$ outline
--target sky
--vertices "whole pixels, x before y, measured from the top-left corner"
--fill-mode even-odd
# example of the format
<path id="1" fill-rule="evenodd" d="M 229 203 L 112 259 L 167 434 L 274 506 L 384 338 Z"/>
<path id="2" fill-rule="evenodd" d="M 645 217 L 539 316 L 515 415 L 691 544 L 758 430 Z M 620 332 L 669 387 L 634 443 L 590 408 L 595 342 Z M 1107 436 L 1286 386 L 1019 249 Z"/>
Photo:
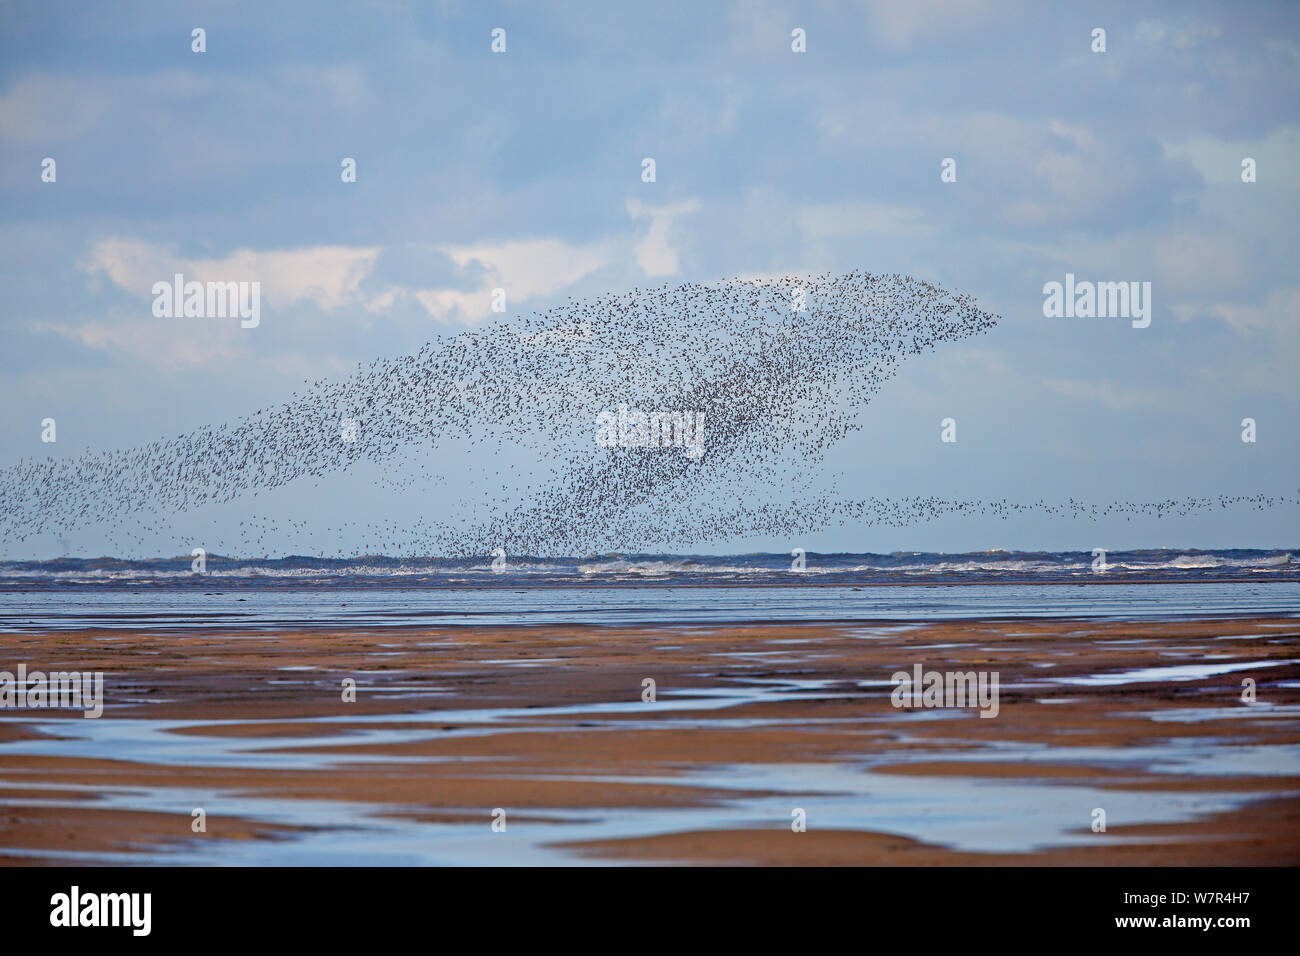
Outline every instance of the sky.
<path id="1" fill-rule="evenodd" d="M 575 299 L 651 285 L 856 270 L 906 273 L 971 296 L 1001 319 L 993 332 L 914 358 L 869 406 L 826 464 L 849 494 L 1111 501 L 1250 494 L 1296 495 L 1300 485 L 1300 254 L 1300 6 L 1291 3 L 765 2 L 553 3 L 69 3 L 46 0 L 0 4 L 0 469 L 28 459 L 144 444 L 280 403 L 307 380 L 344 377 L 362 363 Z M 851 551 L 1296 546 L 1300 508 L 1104 523 L 1029 515 L 1006 522 L 955 516 L 905 528 L 830 527 L 797 542 L 761 537 L 713 543 L 711 551 Z M 155 555 L 187 553 L 203 522 L 328 516 L 401 520 L 455 509 L 459 468 L 444 455 L 393 464 L 431 482 L 416 494 L 357 475 L 235 503 L 145 547 Z M 155 317 L 150 286 L 176 273 L 261 281 L 261 324 Z M 1045 317 L 1043 286 L 1070 273 L 1081 280 L 1150 282 L 1151 320 Z M 3 559 L 111 552 L 102 527 L 4 545 Z M 275 553 L 314 553 L 288 530 L 269 541 Z M 943 418 L 956 419 L 957 442 L 939 441 Z M 490 311 L 495 287 L 508 291 L 506 314 Z M 57 442 L 41 441 L 44 419 L 57 421 Z M 1256 442 L 1242 442 L 1243 418 L 1256 420 Z M 355 159 L 356 182 L 341 181 L 343 159 Z M 655 181 L 642 181 L 644 158 L 655 159 Z M 205 52 L 192 50 L 194 28 L 204 29 Z M 496 28 L 505 30 L 505 52 L 491 50 Z"/>

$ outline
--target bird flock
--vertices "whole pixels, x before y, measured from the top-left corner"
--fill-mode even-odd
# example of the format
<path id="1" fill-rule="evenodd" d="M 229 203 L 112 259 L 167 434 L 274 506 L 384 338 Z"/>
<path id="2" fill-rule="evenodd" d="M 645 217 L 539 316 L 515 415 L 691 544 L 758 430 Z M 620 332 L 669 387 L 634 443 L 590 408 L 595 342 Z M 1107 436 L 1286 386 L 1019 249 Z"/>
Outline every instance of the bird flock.
<path id="1" fill-rule="evenodd" d="M 998 319 L 964 296 L 907 275 L 854 273 L 772 277 L 632 290 L 564 304 L 522 318 L 463 332 L 396 359 L 378 359 L 342 380 L 309 383 L 283 403 L 237 419 L 134 448 L 88 452 L 73 458 L 28 458 L 0 471 L 0 543 L 9 549 L 42 535 L 61 537 L 97 524 L 129 547 L 167 529 L 169 519 L 254 495 L 321 483 L 338 472 L 372 475 L 369 492 L 400 507 L 402 519 L 329 522 L 246 516 L 203 543 L 213 552 L 250 557 L 271 535 L 289 536 L 298 552 L 340 557 L 362 553 L 463 556 L 492 554 L 575 555 L 723 542 L 753 535 L 784 537 L 838 525 L 907 525 L 949 513 L 1001 517 L 1032 511 L 1077 518 L 1183 515 L 1231 503 L 1271 508 L 1290 499 L 1267 496 L 1109 504 L 847 497 L 822 488 L 824 454 L 854 429 L 862 410 L 910 357 L 992 329 Z M 620 407 L 688 410 L 703 422 L 701 455 L 683 455 L 680 448 L 597 442 L 597 420 Z M 413 486 L 440 469 L 451 472 L 478 467 L 461 498 L 434 514 Z"/>

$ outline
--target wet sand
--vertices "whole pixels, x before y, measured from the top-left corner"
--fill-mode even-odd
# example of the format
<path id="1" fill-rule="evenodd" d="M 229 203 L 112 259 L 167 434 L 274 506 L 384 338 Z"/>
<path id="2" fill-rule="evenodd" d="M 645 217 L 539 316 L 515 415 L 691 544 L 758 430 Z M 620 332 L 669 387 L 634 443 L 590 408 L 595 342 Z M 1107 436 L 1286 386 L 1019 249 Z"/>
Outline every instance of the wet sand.
<path id="1" fill-rule="evenodd" d="M 0 710 L 0 862 L 657 863 L 884 865 L 1267 865 L 1300 863 L 1300 620 L 1255 618 L 1189 622 L 979 621 L 915 625 L 815 624 L 666 627 L 386 627 L 312 630 L 80 631 L 0 635 L 0 669 L 104 671 L 106 707 L 99 721 L 50 710 Z M 890 675 L 920 662 L 926 670 L 999 672 L 999 715 L 981 720 L 972 709 L 897 709 L 890 702 Z M 206 811 L 207 833 L 191 831 L 192 809 Z M 1256 681 L 1256 703 L 1240 699 L 1245 678 Z M 1091 829 L 1097 807 L 1106 810 L 1106 832 Z M 356 702 L 342 700 L 346 678 L 356 680 Z M 806 833 L 790 828 L 797 809 L 806 813 Z M 655 701 L 642 700 L 645 678 L 655 680 Z M 505 810 L 506 832 L 491 829 L 497 809 Z"/>

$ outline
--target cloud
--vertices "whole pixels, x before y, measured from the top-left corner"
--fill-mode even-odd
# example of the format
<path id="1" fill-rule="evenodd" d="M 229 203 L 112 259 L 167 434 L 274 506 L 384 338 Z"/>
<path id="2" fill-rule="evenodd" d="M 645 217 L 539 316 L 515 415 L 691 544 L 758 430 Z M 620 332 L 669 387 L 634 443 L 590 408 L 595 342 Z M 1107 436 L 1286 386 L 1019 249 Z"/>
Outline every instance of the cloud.
<path id="1" fill-rule="evenodd" d="M 412 296 L 429 314 L 441 320 L 479 321 L 490 313 L 492 289 L 505 288 L 508 302 L 520 302 L 549 294 L 575 282 L 606 264 L 609 259 L 602 244 L 580 246 L 551 238 L 440 247 L 437 251 L 451 259 L 463 278 L 472 280 L 472 288 L 414 288 L 393 282 L 377 290 L 365 283 L 374 276 L 382 247 L 316 246 L 285 250 L 240 249 L 220 258 L 180 257 L 161 245 L 139 240 L 111 238 L 96 243 L 82 269 L 88 273 L 105 275 L 117 286 L 140 297 L 150 297 L 153 284 L 181 272 L 191 281 L 259 281 L 264 302 L 281 307 L 308 303 L 330 311 L 357 306 L 372 314 L 384 312 Z M 102 328 L 93 338 L 101 346 L 105 340 Z"/>
<path id="2" fill-rule="evenodd" d="M 872 234 L 896 235 L 929 231 L 920 221 L 920 210 L 894 204 L 864 201 L 851 201 L 838 203 L 812 204 L 801 206 L 798 213 L 799 228 L 807 240 L 843 239 Z"/>
<path id="3" fill-rule="evenodd" d="M 1300 157 L 1300 128 L 1294 123 L 1271 130 L 1266 136 L 1248 139 L 1227 139 L 1204 135 L 1163 143 L 1166 154 L 1191 163 L 1207 183 L 1230 184 L 1237 189 L 1245 186 L 1241 179 L 1243 158 L 1250 157 L 1257 161 L 1257 174 L 1261 183 L 1267 183 L 1270 189 L 1295 192 L 1298 185 L 1295 177 L 1288 174 Z"/>
<path id="4" fill-rule="evenodd" d="M 97 351 L 117 352 L 158 367 L 191 367 L 247 359 L 252 338 L 235 322 L 172 322 L 163 329 L 148 304 L 154 282 L 169 281 L 179 272 L 189 281 L 208 282 L 259 281 L 262 305 L 283 308 L 306 304 L 330 311 L 363 306 L 372 311 L 385 296 L 367 296 L 360 287 L 373 270 L 379 251 L 377 247 L 317 246 L 285 250 L 238 249 L 220 258 L 196 258 L 177 255 L 165 246 L 145 241 L 116 237 L 97 241 L 79 268 L 93 276 L 104 276 L 114 285 L 141 301 L 139 309 L 115 308 L 86 321 L 41 321 L 29 325 L 35 331 L 50 331 Z"/>
<path id="5" fill-rule="evenodd" d="M 474 323 L 486 318 L 490 311 L 490 289 L 485 289 L 468 292 L 446 289 L 419 290 L 414 293 L 417 300 L 430 315 L 442 321 L 448 321 L 454 318 L 466 323 Z"/>
<path id="6" fill-rule="evenodd" d="M 0 140 L 27 145 L 58 144 L 73 142 L 94 131 L 101 122 L 110 102 L 102 84 L 87 83 L 71 77 L 53 77 L 42 75 L 30 75 L 19 80 L 10 91 L 0 96 Z"/>
<path id="7" fill-rule="evenodd" d="M 177 334 L 161 334 L 157 318 L 151 321 L 136 317 L 123 317 L 114 321 L 93 320 L 80 323 L 62 324 L 42 321 L 29 325 L 33 331 L 54 333 L 94 350 L 127 355 L 152 365 L 172 368 L 193 367 L 230 361 L 245 356 L 248 337 L 241 338 L 238 322 L 200 322 L 174 323 L 170 329 Z"/>
<path id="8" fill-rule="evenodd" d="M 874 29 L 890 46 L 901 48 L 910 46 L 913 40 L 924 34 L 950 34 L 967 30 L 987 19 L 994 11 L 991 4 L 985 0 L 875 0 L 868 5 L 868 15 Z"/>
<path id="9" fill-rule="evenodd" d="M 1184 321 L 1199 318 L 1212 318 L 1222 321 L 1241 334 L 1250 335 L 1261 332 L 1274 332 L 1285 333 L 1293 340 L 1300 329 L 1300 286 L 1289 286 L 1271 291 L 1262 305 L 1222 302 L 1210 305 L 1198 304 L 1181 304 L 1174 309 L 1176 316 Z"/>
<path id="10" fill-rule="evenodd" d="M 1240 391 L 1244 384 L 1249 390 L 1273 393 L 1292 403 L 1300 401 L 1300 377 L 1295 374 L 1300 355 L 1300 285 L 1291 285 L 1272 290 L 1262 303 L 1220 302 L 1212 304 L 1186 303 L 1173 307 L 1176 317 L 1183 321 L 1203 320 L 1223 322 L 1244 339 L 1240 350 L 1221 350 L 1205 365 L 1190 371 L 1204 381 L 1210 389 L 1229 394 Z"/>
<path id="11" fill-rule="evenodd" d="M 307 301 L 329 310 L 361 303 L 361 283 L 372 273 L 380 248 L 374 247 L 318 246 L 295 249 L 261 251 L 241 248 L 221 258 L 198 259 L 178 256 L 161 246 L 138 240 L 111 238 L 97 242 L 82 269 L 91 273 L 102 273 L 123 290 L 147 298 L 154 282 L 170 280 L 175 273 L 182 273 L 188 281 L 259 281 L 263 300 L 278 307 Z"/>
<path id="12" fill-rule="evenodd" d="M 1008 203 L 1005 217 L 1011 224 L 1038 225 L 1065 223 L 1090 223 L 1113 227 L 1129 217 L 1157 192 L 1152 187 L 1157 183 L 1168 189 L 1168 179 L 1164 176 L 1167 160 L 1150 161 L 1143 151 L 1134 152 L 1103 137 L 1099 139 L 1089 126 L 1050 119 L 1045 126 L 1047 135 L 1030 123 L 1020 130 L 1024 152 L 1034 158 L 1028 184 L 1035 197 Z M 981 144 L 981 150 L 988 158 L 988 139 Z"/>
<path id="13" fill-rule="evenodd" d="M 1168 45 L 1179 50 L 1190 50 L 1204 41 L 1217 41 L 1222 35 L 1222 30 L 1216 25 L 1191 22 L 1175 24 L 1150 19 L 1139 22 L 1133 34 L 1138 41 L 1155 45 Z"/>
<path id="14" fill-rule="evenodd" d="M 680 270 L 678 254 L 669 242 L 669 231 L 676 217 L 697 212 L 702 205 L 694 199 L 666 206 L 653 207 L 634 199 L 629 199 L 626 203 L 627 213 L 635 219 L 649 218 L 650 224 L 648 232 L 635 249 L 637 263 L 647 276 L 656 277 L 676 275 Z"/>
<path id="15" fill-rule="evenodd" d="M 1175 390 L 1134 386 L 1109 380 L 1057 379 L 1043 378 L 1042 382 L 1047 388 L 1068 398 L 1116 411 L 1131 411 L 1154 407 L 1179 407 L 1180 397 Z"/>
<path id="16" fill-rule="evenodd" d="M 925 164 L 928 184 L 938 184 L 941 158 L 956 158 L 958 182 L 940 192 L 910 193 L 910 197 L 930 213 L 961 216 L 985 234 L 1009 226 L 1018 232 L 1025 227 L 1086 227 L 1114 235 L 1127 228 L 1157 220 L 1173 208 L 1177 198 L 1203 185 L 1190 161 L 1168 153 L 1159 141 L 1140 132 L 1122 137 L 1095 119 L 1016 115 L 986 110 L 935 112 L 899 109 L 896 105 L 844 91 L 829 90 L 811 119 L 826 150 L 838 153 L 858 152 L 902 184 L 914 182 L 916 163 Z M 961 200 L 947 205 L 930 199 L 935 195 Z M 898 192 L 877 194 L 890 201 Z M 881 138 L 880 130 L 889 130 L 888 142 Z"/>
<path id="17" fill-rule="evenodd" d="M 415 297 L 431 316 L 443 321 L 456 318 L 463 322 L 478 322 L 490 313 L 493 288 L 506 290 L 507 302 L 516 303 L 551 294 L 564 287 L 572 284 L 607 264 L 610 257 L 603 243 L 579 245 L 552 238 L 538 238 L 491 244 L 487 243 L 442 247 L 442 251 L 466 274 L 478 274 L 477 286 L 471 290 L 442 288 L 416 290 Z"/>
<path id="18" fill-rule="evenodd" d="M 1248 257 L 1239 238 L 1217 233 L 1180 232 L 1157 240 L 1154 245 L 1153 260 L 1156 280 L 1160 287 L 1162 297 L 1171 302 L 1211 294 L 1221 295 L 1226 291 L 1244 289 L 1249 283 L 1252 271 Z"/>

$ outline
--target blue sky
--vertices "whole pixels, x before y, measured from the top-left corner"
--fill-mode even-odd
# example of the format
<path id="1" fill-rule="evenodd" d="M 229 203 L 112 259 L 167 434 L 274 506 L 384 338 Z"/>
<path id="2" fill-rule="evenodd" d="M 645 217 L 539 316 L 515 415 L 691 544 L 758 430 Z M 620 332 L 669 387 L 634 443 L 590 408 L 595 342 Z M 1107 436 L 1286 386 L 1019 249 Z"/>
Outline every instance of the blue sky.
<path id="1" fill-rule="evenodd" d="M 360 362 L 412 352 L 426 341 L 575 298 L 651 284 L 855 269 L 909 273 L 971 295 L 1002 319 L 996 331 L 913 360 L 870 406 L 827 464 L 852 494 L 1119 500 L 1226 494 L 1296 494 L 1300 472 L 1300 281 L 1296 240 L 1300 205 L 1300 7 L 1285 3 L 891 3 L 575 3 L 546 5 L 463 3 L 7 3 L 0 11 L 0 463 L 144 443 L 276 404 L 307 379 L 344 376 Z M 904 529 L 833 528 L 800 543 L 761 538 L 719 543 L 715 550 L 889 550 L 1296 545 L 1300 516 L 1294 508 L 1103 525 L 1033 516 L 1001 523 L 954 517 Z M 235 504 L 201 521 L 232 521 L 284 507 L 392 519 L 454 507 L 456 462 L 407 460 L 399 467 L 446 476 L 415 499 L 375 490 L 368 474 Z M 261 326 L 153 318 L 149 286 L 176 271 L 262 281 Z M 1087 279 L 1152 282 L 1153 322 L 1044 318 L 1042 286 L 1070 272 Z M 199 531 L 181 519 L 147 551 L 180 554 Z M 95 528 L 73 540 L 73 553 L 99 554 L 109 546 Z M 3 556 L 53 556 L 60 543 L 43 539 Z M 488 311 L 490 288 L 507 288 L 511 315 Z M 939 442 L 940 419 L 957 418 L 957 444 Z M 357 159 L 357 183 L 340 183 L 341 158 Z M 43 418 L 57 419 L 58 443 L 40 442 Z M 1242 418 L 1258 421 L 1257 443 L 1240 441 Z M 944 157 L 957 159 L 957 182 L 939 181 Z M 57 160 L 57 182 L 41 182 L 42 158 Z M 1256 159 L 1258 181 L 1241 182 L 1242 158 Z M 489 51 L 494 27 L 506 29 L 506 53 Z M 191 52 L 192 28 L 206 29 L 206 53 Z M 657 181 L 641 182 L 641 160 L 655 157 Z M 792 29 L 806 30 L 807 53 L 791 52 Z M 1095 27 L 1106 29 L 1107 52 L 1090 50 Z M 277 549 L 306 550 L 287 532 Z"/>

